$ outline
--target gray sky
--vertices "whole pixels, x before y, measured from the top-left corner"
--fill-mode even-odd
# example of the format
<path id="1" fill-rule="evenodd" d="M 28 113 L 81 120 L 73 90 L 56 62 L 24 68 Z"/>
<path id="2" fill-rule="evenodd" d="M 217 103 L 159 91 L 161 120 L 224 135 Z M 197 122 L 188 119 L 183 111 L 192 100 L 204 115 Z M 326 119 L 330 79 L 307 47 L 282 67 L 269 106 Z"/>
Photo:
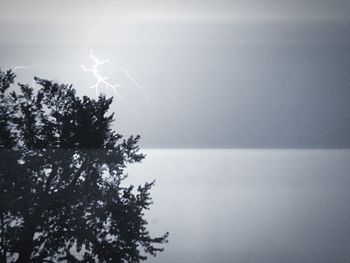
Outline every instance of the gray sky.
<path id="1" fill-rule="evenodd" d="M 169 242 L 165 247 L 165 251 L 155 258 L 149 258 L 148 263 L 177 263 L 181 262 L 192 263 L 209 263 L 213 262 L 224 263 L 274 263 L 287 262 L 308 263 L 312 262 L 325 263 L 332 262 L 336 263 L 349 262 L 350 229 L 349 224 L 350 209 L 349 186 L 350 155 L 348 150 L 208 150 L 199 149 L 178 150 L 153 149 L 146 151 L 147 157 L 142 164 L 131 165 L 128 170 L 131 176 L 126 180 L 137 185 L 141 181 L 150 181 L 156 178 L 156 186 L 152 189 L 153 205 L 146 215 L 149 219 L 151 233 L 160 234 L 169 231 Z"/>
<path id="2" fill-rule="evenodd" d="M 272 20 L 276 19 L 291 20 L 339 20 L 348 19 L 348 15 L 350 11 L 350 5 L 348 1 L 344 0 L 336 0 L 332 1 L 322 0 L 262 0 L 176 0 L 130 0 L 126 1 L 114 0 L 91 1 L 81 0 L 70 1 L 70 0 L 55 1 L 37 0 L 29 0 L 25 1 L 19 0 L 2 0 L 1 16 L 1 20 L 24 21 L 31 20 L 45 22 L 76 24 L 90 23 L 93 24 L 93 20 L 102 15 L 113 23 L 122 21 L 161 20 L 239 20 Z"/>
<path id="3" fill-rule="evenodd" d="M 33 75 L 73 84 L 80 94 L 95 96 L 95 91 L 89 88 L 95 81 L 91 74 L 82 71 L 79 65 L 92 66 L 89 54 L 91 47 L 98 58 L 111 60 L 101 67 L 101 73 L 110 76 L 110 82 L 124 84 L 118 91 L 127 102 L 120 102 L 113 105 L 112 110 L 117 112 L 118 129 L 125 134 L 139 133 L 143 136 L 142 145 L 148 147 L 281 147 L 285 148 L 306 147 L 350 147 L 350 22 L 348 18 L 350 7 L 349 1 L 256 1 L 117 1 L 16 1 L 1 1 L 0 16 L 0 66 L 4 68 L 24 65 L 41 64 L 30 69 L 17 71 L 19 80 L 28 82 Z M 133 78 L 145 91 L 138 88 L 118 67 L 126 68 Z M 101 88 L 101 92 L 114 95 L 112 91 Z"/>

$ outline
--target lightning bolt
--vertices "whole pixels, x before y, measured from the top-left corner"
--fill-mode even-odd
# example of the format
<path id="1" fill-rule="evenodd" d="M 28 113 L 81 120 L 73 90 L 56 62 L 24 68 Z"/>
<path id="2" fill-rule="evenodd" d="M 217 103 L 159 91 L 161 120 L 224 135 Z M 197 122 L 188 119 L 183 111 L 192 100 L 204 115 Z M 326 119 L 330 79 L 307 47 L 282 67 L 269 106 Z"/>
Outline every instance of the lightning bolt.
<path id="1" fill-rule="evenodd" d="M 90 87 L 94 88 L 96 92 L 96 96 L 98 96 L 98 89 L 100 84 L 105 85 L 106 89 L 111 88 L 114 92 L 121 100 L 126 101 L 117 91 L 117 87 L 118 88 L 123 86 L 119 84 L 112 84 L 108 82 L 109 78 L 101 76 L 98 70 L 98 67 L 108 62 L 108 59 L 102 61 L 95 56 L 92 49 L 90 49 L 90 58 L 94 61 L 94 65 L 90 68 L 85 67 L 84 65 L 80 65 L 83 71 L 92 73 L 96 79 L 96 83 Z M 104 24 L 106 16 L 101 14 L 96 17 L 97 22 L 88 35 L 85 41 L 82 45 L 82 49 L 86 48 L 88 44 L 92 40 L 94 35 L 100 28 Z M 131 83 L 139 90 L 143 91 L 146 101 L 148 101 L 147 91 L 138 83 L 128 71 L 120 67 L 118 67 L 120 71 L 124 73 Z"/>
<path id="2" fill-rule="evenodd" d="M 15 72 L 19 70 L 26 69 L 30 69 L 34 67 L 40 66 L 40 64 L 38 63 L 34 63 L 34 64 L 23 66 L 15 66 L 13 69 L 14 73 Z M 35 88 L 36 83 L 34 79 L 32 81 L 32 87 Z"/>
<path id="3" fill-rule="evenodd" d="M 93 54 L 93 50 L 91 48 L 90 53 L 90 57 L 94 62 L 92 68 L 88 68 L 84 65 L 80 65 L 83 71 L 92 73 L 95 78 L 96 78 L 96 82 L 94 85 L 90 86 L 91 88 L 95 89 L 97 98 L 99 94 L 98 90 L 100 85 L 104 85 L 106 89 L 107 89 L 111 88 L 118 98 L 124 101 L 126 101 L 126 99 L 124 98 L 118 93 L 117 88 L 123 87 L 122 85 L 118 84 L 112 84 L 108 82 L 109 78 L 110 77 L 105 77 L 101 75 L 98 68 L 109 61 L 108 59 L 102 60 L 98 58 Z"/>
<path id="4" fill-rule="evenodd" d="M 122 71 L 135 87 L 143 92 L 146 100 L 148 101 L 148 98 L 146 89 L 138 83 L 134 77 L 129 73 L 129 71 L 120 67 L 119 67 L 121 71 Z"/>
<path id="5" fill-rule="evenodd" d="M 28 69 L 38 66 L 40 66 L 40 64 L 36 63 L 34 64 L 33 64 L 26 66 L 15 66 L 13 69 L 14 73 L 15 72 L 20 69 Z"/>

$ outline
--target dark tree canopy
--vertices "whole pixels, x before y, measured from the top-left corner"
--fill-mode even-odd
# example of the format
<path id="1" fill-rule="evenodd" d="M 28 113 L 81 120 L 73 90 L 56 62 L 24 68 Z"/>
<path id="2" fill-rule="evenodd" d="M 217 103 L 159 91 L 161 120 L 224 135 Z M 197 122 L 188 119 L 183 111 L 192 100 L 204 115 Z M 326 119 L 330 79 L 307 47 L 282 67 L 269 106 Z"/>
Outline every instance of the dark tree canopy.
<path id="1" fill-rule="evenodd" d="M 10 70 L 0 72 L 0 262 L 140 262 L 162 250 L 161 244 L 167 241 L 167 233 L 159 237 L 151 237 L 147 229 L 147 222 L 144 217 L 144 212 L 151 205 L 150 190 L 154 182 L 144 184 L 136 189 L 132 186 L 125 186 L 121 183 L 125 177 L 124 170 L 127 164 L 141 161 L 145 156 L 139 152 L 138 141 L 140 136 L 132 136 L 126 139 L 112 130 L 113 114 L 107 114 L 112 100 L 102 96 L 95 100 L 87 97 L 79 98 L 71 86 L 58 84 L 44 79 L 34 78 L 40 88 L 35 90 L 27 85 L 18 84 L 17 92 L 13 90 L 15 74 Z"/>

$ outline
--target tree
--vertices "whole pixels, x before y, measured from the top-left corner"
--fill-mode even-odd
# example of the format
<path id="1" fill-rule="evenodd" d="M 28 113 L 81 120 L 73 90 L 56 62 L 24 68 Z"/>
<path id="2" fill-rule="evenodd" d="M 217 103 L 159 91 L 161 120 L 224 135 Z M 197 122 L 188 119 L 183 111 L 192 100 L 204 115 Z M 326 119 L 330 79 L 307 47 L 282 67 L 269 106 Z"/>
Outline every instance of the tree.
<path id="1" fill-rule="evenodd" d="M 148 255 L 155 255 L 164 249 L 158 245 L 167 242 L 168 232 L 159 237 L 152 237 L 147 229 L 147 222 L 144 217 L 144 211 L 148 209 L 151 203 L 150 190 L 154 183 L 146 183 L 142 186 L 124 186 L 123 181 L 126 177 L 124 170 L 129 163 L 140 162 L 145 156 L 139 152 L 139 136 L 132 136 L 126 139 L 112 130 L 111 125 L 114 121 L 113 114 L 107 114 L 113 99 L 100 96 L 95 100 L 87 97 L 79 98 L 72 86 L 58 84 L 44 79 L 34 78 L 40 88 L 36 91 L 27 85 L 18 84 L 19 91 L 13 90 L 15 74 L 11 70 L 0 73 L 0 262 L 139 262 L 145 260 Z"/>

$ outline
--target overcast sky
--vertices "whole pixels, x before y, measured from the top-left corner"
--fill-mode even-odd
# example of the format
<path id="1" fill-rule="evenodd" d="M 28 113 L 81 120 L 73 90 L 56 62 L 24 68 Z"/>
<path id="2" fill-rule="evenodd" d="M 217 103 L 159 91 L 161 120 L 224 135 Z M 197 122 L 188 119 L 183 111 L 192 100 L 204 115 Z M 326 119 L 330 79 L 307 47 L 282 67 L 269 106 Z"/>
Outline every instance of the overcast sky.
<path id="1" fill-rule="evenodd" d="M 36 0 L 29 0 L 25 1 L 19 0 L 2 1 L 1 16 L 1 20 L 24 21 L 32 20 L 46 22 L 77 24 L 86 22 L 90 23 L 101 15 L 115 22 L 119 20 L 163 20 L 268 20 L 280 19 L 285 20 L 341 20 L 348 19 L 350 11 L 350 3 L 346 0 L 336 0 L 332 1 L 324 0 L 217 0 L 135 0 L 122 1 L 118 0 L 107 0 L 95 1 L 77 0 L 73 1 L 65 0 L 58 1 Z"/>
<path id="2" fill-rule="evenodd" d="M 34 67 L 17 71 L 19 81 L 29 81 L 33 75 L 73 84 L 81 95 L 95 96 L 95 90 L 88 88 L 96 82 L 91 74 L 81 71 L 81 63 L 89 67 L 93 64 L 88 54 L 92 48 L 97 57 L 111 60 L 101 67 L 101 74 L 109 75 L 111 83 L 118 83 L 125 86 L 117 91 L 126 99 L 113 105 L 112 110 L 117 112 L 119 129 L 124 134 L 140 133 L 143 139 L 143 147 L 281 147 L 285 148 L 306 147 L 350 147 L 350 40 L 350 1 L 310 1 L 273 0 L 265 1 L 176 1 L 172 0 L 150 1 L 5 1 L 1 0 L 0 17 L 0 68 L 38 64 Z M 100 91 L 115 96 L 114 91 L 101 88 Z M 119 67 L 128 70 L 129 77 Z"/>

